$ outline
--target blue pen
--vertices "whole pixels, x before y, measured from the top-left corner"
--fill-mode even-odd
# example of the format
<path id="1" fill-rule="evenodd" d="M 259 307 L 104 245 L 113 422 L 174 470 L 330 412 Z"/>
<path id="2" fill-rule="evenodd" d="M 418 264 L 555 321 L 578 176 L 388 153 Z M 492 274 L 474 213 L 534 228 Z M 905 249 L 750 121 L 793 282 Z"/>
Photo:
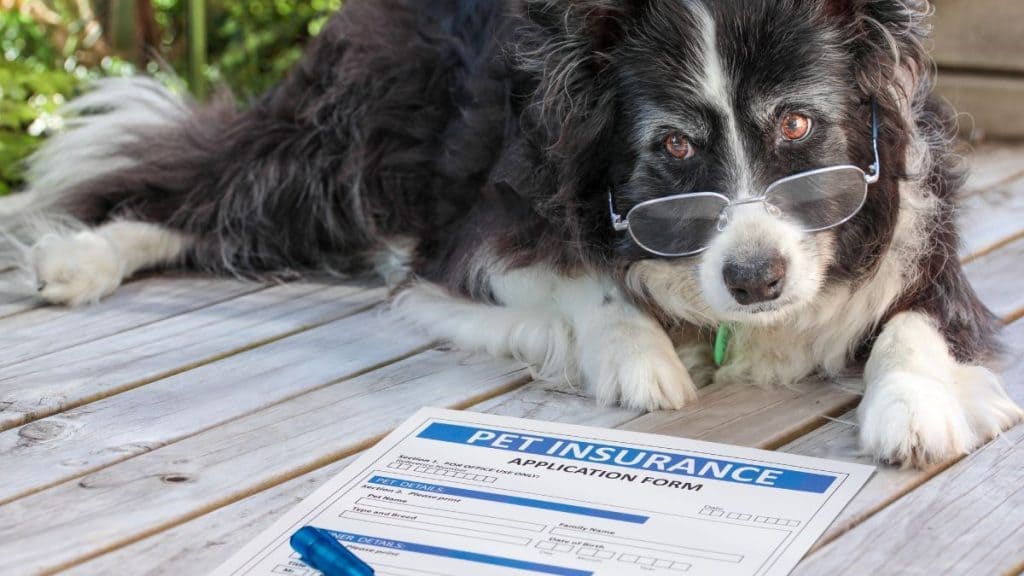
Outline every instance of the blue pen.
<path id="1" fill-rule="evenodd" d="M 374 569 L 357 557 L 326 531 L 306 525 L 291 536 L 290 543 L 293 549 L 300 554 L 304 562 L 327 576 L 373 576 Z"/>

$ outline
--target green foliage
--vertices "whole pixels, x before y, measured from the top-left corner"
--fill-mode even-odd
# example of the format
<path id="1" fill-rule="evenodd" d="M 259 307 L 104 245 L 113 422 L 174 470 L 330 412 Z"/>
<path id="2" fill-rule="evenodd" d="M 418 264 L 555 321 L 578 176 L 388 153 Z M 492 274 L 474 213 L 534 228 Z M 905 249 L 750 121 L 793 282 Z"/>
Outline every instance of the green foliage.
<path id="1" fill-rule="evenodd" d="M 22 185 L 24 159 L 37 148 L 46 134 L 61 125 L 59 107 L 83 87 L 89 78 L 129 74 L 136 70 L 132 62 L 151 51 L 139 49 L 132 54 L 116 52 L 104 26 L 110 23 L 104 15 L 114 14 L 132 0 L 93 0 L 89 2 L 66 0 L 33 0 L 29 2 L 14 1 L 13 6 L 33 3 L 47 12 L 46 19 L 29 10 L 0 10 L 0 196 Z M 329 16 L 341 7 L 342 0 L 208 0 L 209 62 L 202 72 L 212 85 L 225 85 L 242 98 L 254 97 L 279 80 L 298 59 L 307 40 L 318 33 Z M 143 63 L 149 73 L 166 77 L 176 75 L 175 81 L 188 85 L 187 0 L 151 0 L 154 11 L 153 25 L 159 30 L 159 56 Z"/>
<path id="2" fill-rule="evenodd" d="M 329 16 L 341 8 L 342 0 L 213 0 L 208 7 L 209 51 L 209 64 L 204 73 L 213 85 L 225 85 L 241 97 L 250 97 L 260 93 L 278 81 L 299 58 L 306 41 L 318 33 Z M 185 45 L 187 26 L 187 0 L 153 0 L 157 13 L 157 20 L 163 33 L 165 59 L 180 73 L 187 66 Z M 154 64 L 151 71 L 158 67 Z"/>
<path id="3" fill-rule="evenodd" d="M 47 130 L 59 124 L 58 108 L 73 91 L 77 82 L 74 76 L 63 71 L 53 70 L 35 70 L 23 63 L 0 60 L 0 194 L 5 194 L 22 182 L 24 159 L 36 149 Z"/>
<path id="4" fill-rule="evenodd" d="M 23 175 L 23 160 L 35 150 L 47 128 L 59 121 L 56 114 L 59 106 L 73 91 L 78 81 L 75 67 L 65 68 L 57 50 L 49 41 L 43 28 L 28 17 L 18 12 L 0 12 L 0 136 L 0 194 L 5 194 L 21 183 Z"/>
<path id="5" fill-rule="evenodd" d="M 209 73 L 212 80 L 223 82 L 248 96 L 262 92 L 284 74 L 300 58 L 305 40 L 318 33 L 328 15 L 340 8 L 341 0 L 309 0 L 305 2 L 293 2 L 289 0 L 263 0 L 224 3 L 211 15 L 216 19 L 212 27 L 211 51 L 213 64 Z"/>

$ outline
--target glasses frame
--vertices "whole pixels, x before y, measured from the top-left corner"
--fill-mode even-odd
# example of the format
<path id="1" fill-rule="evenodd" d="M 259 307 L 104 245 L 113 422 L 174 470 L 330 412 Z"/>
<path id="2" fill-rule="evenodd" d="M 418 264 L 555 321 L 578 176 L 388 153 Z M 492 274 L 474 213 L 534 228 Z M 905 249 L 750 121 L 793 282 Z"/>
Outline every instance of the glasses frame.
<path id="1" fill-rule="evenodd" d="M 878 153 L 879 126 L 876 100 L 872 98 L 872 145 L 874 160 L 867 173 L 861 168 L 851 164 L 831 166 L 805 171 L 782 178 L 769 185 L 761 196 L 736 200 L 731 199 L 721 193 L 709 192 L 684 193 L 646 201 L 635 206 L 623 217 L 616 212 L 613 190 L 609 190 L 609 209 L 613 228 L 617 232 L 628 232 L 633 242 L 645 251 L 660 257 L 681 258 L 698 255 L 708 250 L 709 245 L 694 251 L 676 254 L 662 252 L 648 247 L 636 237 L 630 225 L 630 216 L 638 209 L 678 200 L 682 198 L 716 198 L 723 202 L 722 214 L 737 206 L 760 203 L 765 204 L 767 212 L 775 215 L 770 209 L 774 206 L 767 201 L 773 190 L 794 180 L 831 172 L 853 169 L 861 173 L 865 183 L 865 192 L 857 209 L 849 217 L 828 226 L 803 230 L 809 233 L 815 233 L 838 227 L 854 218 L 862 209 L 867 199 L 868 187 L 878 182 L 881 176 L 879 151 Z"/>

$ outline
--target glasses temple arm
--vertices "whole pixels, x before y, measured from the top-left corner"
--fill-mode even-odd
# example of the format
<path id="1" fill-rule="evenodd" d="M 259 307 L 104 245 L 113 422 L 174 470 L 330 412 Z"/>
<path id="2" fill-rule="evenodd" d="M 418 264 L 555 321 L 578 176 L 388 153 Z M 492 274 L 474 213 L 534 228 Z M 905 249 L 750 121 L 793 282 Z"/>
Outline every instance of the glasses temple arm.
<path id="1" fill-rule="evenodd" d="M 621 232 L 628 229 L 628 224 L 624 221 L 623 217 L 616 212 L 613 193 L 612 189 L 609 189 L 608 194 L 608 203 L 611 220 L 612 225 L 615 231 Z"/>
<path id="2" fill-rule="evenodd" d="M 867 176 L 867 183 L 872 184 L 877 183 L 880 178 L 880 158 L 878 146 L 879 138 L 879 126 L 877 100 L 873 97 L 871 102 L 872 112 L 872 143 L 874 158 L 874 163 L 869 167 L 870 172 Z"/>

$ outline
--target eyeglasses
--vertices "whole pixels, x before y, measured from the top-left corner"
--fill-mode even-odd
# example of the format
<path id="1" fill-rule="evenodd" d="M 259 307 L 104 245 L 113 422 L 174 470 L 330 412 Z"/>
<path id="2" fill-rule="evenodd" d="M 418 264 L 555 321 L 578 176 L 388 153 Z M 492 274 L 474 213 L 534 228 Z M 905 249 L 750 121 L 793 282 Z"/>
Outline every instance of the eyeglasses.
<path id="1" fill-rule="evenodd" d="M 697 255 L 707 250 L 712 240 L 728 226 L 731 212 L 738 206 L 761 203 L 772 216 L 789 219 L 805 232 L 812 233 L 834 228 L 852 219 L 865 205 L 869 185 L 879 182 L 880 162 L 878 151 L 879 128 L 876 102 L 872 100 L 872 130 L 874 161 L 867 172 L 854 165 L 831 166 L 799 173 L 779 180 L 770 185 L 762 196 L 735 200 L 716 192 L 687 193 L 647 201 L 633 207 L 624 218 L 615 212 L 613 192 L 609 191 L 609 208 L 614 229 L 619 232 L 628 231 L 634 242 L 644 250 L 658 256 L 675 258 Z"/>

